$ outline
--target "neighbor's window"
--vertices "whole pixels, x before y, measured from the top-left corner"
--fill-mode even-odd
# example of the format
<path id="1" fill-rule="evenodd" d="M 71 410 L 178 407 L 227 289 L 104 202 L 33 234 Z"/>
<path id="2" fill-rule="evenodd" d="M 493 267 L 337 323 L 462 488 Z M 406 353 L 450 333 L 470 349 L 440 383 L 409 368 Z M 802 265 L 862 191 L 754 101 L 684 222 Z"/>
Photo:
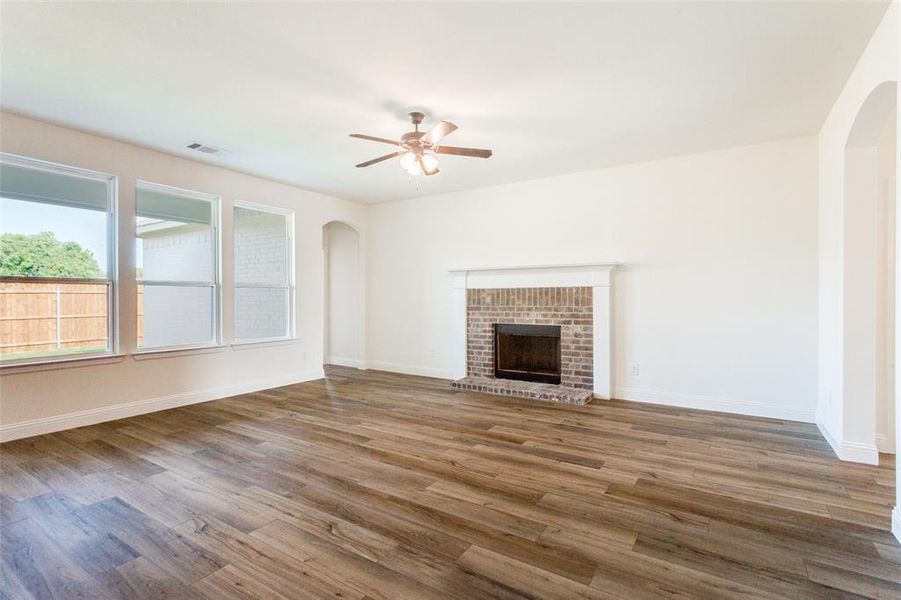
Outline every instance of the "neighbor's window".
<path id="1" fill-rule="evenodd" d="M 293 211 L 247 203 L 236 202 L 234 208 L 234 338 L 239 341 L 252 341 L 292 337 L 293 305 Z"/>
<path id="2" fill-rule="evenodd" d="M 111 352 L 115 349 L 114 303 L 116 262 L 115 235 L 115 176 L 0 153 L 0 360 L 5 364 L 48 361 Z"/>
<path id="3" fill-rule="evenodd" d="M 138 181 L 136 196 L 136 274 L 138 282 L 137 324 L 138 349 L 181 348 L 216 345 L 219 340 L 218 295 L 219 289 L 218 196 Z"/>

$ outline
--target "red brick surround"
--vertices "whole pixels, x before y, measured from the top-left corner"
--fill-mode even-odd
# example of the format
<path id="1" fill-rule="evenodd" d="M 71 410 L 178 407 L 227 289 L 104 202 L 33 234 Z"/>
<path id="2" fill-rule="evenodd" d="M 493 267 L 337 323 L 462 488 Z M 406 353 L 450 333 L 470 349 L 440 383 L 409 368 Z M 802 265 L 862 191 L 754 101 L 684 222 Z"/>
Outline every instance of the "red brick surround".
<path id="1" fill-rule="evenodd" d="M 493 327 L 494 323 L 545 324 L 561 326 L 561 385 L 575 388 L 592 390 L 593 384 L 593 310 L 592 287 L 569 287 L 565 288 L 529 288 L 467 289 L 467 370 L 470 377 L 494 377 L 494 352 Z"/>

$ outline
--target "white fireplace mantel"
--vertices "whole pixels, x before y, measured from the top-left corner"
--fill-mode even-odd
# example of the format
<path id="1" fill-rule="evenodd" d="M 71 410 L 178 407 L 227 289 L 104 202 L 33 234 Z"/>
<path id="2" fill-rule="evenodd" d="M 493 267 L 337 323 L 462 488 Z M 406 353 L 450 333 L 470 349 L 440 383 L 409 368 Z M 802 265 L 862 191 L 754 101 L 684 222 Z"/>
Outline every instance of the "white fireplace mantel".
<path id="1" fill-rule="evenodd" d="M 594 397 L 605 399 L 611 398 L 611 301 L 612 273 L 620 263 L 590 263 L 451 269 L 453 318 L 452 341 L 453 379 L 465 378 L 467 371 L 466 351 L 467 313 L 466 290 L 474 289 L 545 287 L 593 287 L 593 363 Z"/>

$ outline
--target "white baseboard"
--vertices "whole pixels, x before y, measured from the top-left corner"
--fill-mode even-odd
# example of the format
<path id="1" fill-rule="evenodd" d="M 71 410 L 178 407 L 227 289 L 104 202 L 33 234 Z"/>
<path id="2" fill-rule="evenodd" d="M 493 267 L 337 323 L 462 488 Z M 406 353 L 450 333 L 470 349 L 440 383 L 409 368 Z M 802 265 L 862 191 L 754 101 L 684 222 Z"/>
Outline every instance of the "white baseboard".
<path id="1" fill-rule="evenodd" d="M 841 451 L 838 457 L 846 461 L 875 465 L 879 465 L 879 452 L 875 444 L 870 444 L 855 442 L 843 441 L 841 444 Z"/>
<path id="2" fill-rule="evenodd" d="M 818 418 L 816 424 L 821 434 L 830 446 L 837 457 L 841 458 L 841 444 L 831 430 Z"/>
<path id="3" fill-rule="evenodd" d="M 625 387 L 619 387 L 614 390 L 614 398 L 619 399 L 654 404 L 761 417 L 804 422 L 814 422 L 814 410 L 795 407 L 788 407 L 780 405 L 740 401 L 717 397 L 698 395 L 664 392 L 653 390 Z"/>
<path id="4" fill-rule="evenodd" d="M 366 366 L 363 360 L 352 358 L 331 356 L 333 357 L 325 357 L 325 364 L 330 365 L 342 366 L 365 370 Z"/>
<path id="5" fill-rule="evenodd" d="M 0 425 L 0 442 L 5 442 L 129 417 L 218 399 L 241 394 L 324 378 L 324 371 L 320 368 L 277 377 L 232 385 L 187 392 L 161 397 L 40 418 L 16 423 Z"/>
<path id="6" fill-rule="evenodd" d="M 879 452 L 880 453 L 895 454 L 895 449 L 894 445 L 892 441 L 887 434 L 883 433 L 877 433 L 875 440 L 876 446 Z"/>
<path id="7" fill-rule="evenodd" d="M 832 448 L 837 457 L 844 461 L 875 465 L 879 465 L 879 451 L 876 445 L 857 442 L 844 441 L 840 441 L 837 436 L 822 423 L 818 421 L 816 424 L 823 436 Z"/>
<path id="8" fill-rule="evenodd" d="M 892 533 L 900 543 L 901 541 L 901 501 L 899 504 L 895 506 L 892 512 Z"/>
<path id="9" fill-rule="evenodd" d="M 394 363 L 378 361 L 367 361 L 365 367 L 369 369 L 379 370 L 404 374 L 414 375 L 451 380 L 452 378 L 450 370 Z"/>

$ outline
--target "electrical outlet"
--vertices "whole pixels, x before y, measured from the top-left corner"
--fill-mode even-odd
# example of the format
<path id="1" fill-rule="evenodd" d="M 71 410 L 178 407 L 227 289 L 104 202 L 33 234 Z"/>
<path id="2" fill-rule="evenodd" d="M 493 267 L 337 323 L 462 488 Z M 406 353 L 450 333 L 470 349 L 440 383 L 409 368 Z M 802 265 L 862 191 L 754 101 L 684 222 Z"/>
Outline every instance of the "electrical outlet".
<path id="1" fill-rule="evenodd" d="M 631 374 L 634 376 L 639 376 L 640 374 L 640 368 L 638 363 L 633 363 L 631 367 Z"/>

